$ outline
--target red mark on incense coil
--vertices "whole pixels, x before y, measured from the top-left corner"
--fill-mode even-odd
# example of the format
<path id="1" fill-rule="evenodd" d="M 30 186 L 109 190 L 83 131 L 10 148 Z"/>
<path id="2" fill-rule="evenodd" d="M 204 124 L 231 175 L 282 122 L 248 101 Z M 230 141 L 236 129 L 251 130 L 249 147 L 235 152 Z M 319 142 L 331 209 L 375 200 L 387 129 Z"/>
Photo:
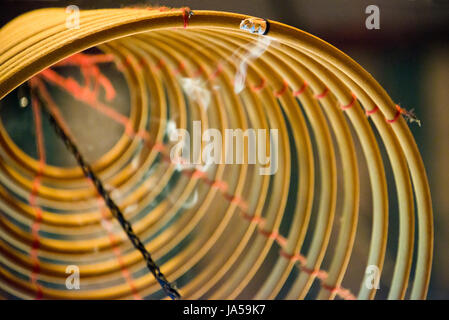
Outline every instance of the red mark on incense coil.
<path id="1" fill-rule="evenodd" d="M 365 110 L 367 111 L 365 112 L 367 116 L 369 116 L 377 112 L 379 108 L 378 108 L 377 104 L 373 109 L 369 110 Z"/>
<path id="2" fill-rule="evenodd" d="M 274 92 L 274 94 L 276 97 L 280 97 L 281 96 L 287 91 L 288 87 L 288 84 L 284 79 L 283 86 L 279 91 Z"/>
<path id="3" fill-rule="evenodd" d="M 299 89 L 293 92 L 294 97 L 295 96 L 298 96 L 302 94 L 304 91 L 305 93 L 306 87 L 307 89 L 308 83 L 305 81 L 304 80 L 302 87 Z"/>
<path id="4" fill-rule="evenodd" d="M 300 269 L 307 273 L 315 276 L 321 280 L 321 284 L 323 288 L 337 294 L 344 299 L 356 299 L 349 290 L 338 287 L 334 287 L 324 284 L 324 281 L 327 277 L 327 272 L 320 270 L 312 270 L 305 267 L 306 261 L 307 261 L 305 257 L 299 254 L 290 255 L 282 250 L 286 243 L 288 241 L 277 232 L 279 231 L 267 231 L 259 227 L 259 233 L 264 236 L 275 240 L 281 247 L 280 255 L 284 257 L 300 263 Z M 226 182 L 218 180 L 211 180 L 207 178 L 207 175 L 197 173 L 197 178 L 202 180 L 213 187 L 218 189 L 228 201 L 235 203 L 240 208 L 243 218 L 252 222 L 257 223 L 260 227 L 264 222 L 264 218 L 250 214 L 246 211 L 248 206 L 246 202 L 239 196 L 235 196 L 227 192 L 228 186 Z M 104 105 L 103 108 L 97 109 L 125 126 L 131 121 L 126 117 L 122 115 L 116 117 L 109 111 L 109 107 Z M 167 148 L 161 143 L 156 143 L 153 147 L 156 151 L 165 152 Z M 146 131 L 144 133 L 140 132 L 133 135 L 145 140 L 149 139 L 148 134 Z M 222 69 L 221 65 L 218 65 L 217 69 L 211 76 L 212 79 L 218 76 Z M 71 83 L 72 88 L 68 90 L 70 94 L 74 91 L 78 91 L 80 89 Z M 184 170 L 183 173 L 192 177 L 198 170 L 191 172 Z M 326 87 L 325 92 L 315 97 L 320 98 L 326 96 L 329 91 Z M 295 94 L 301 94 L 305 89 L 307 85 L 305 81 L 303 87 Z M 162 157 L 166 161 L 171 161 L 170 157 Z M 62 86 L 67 90 L 71 86 Z M 65 84 L 60 81 L 59 85 Z M 373 113 L 376 111 L 370 111 Z"/>
<path id="5" fill-rule="evenodd" d="M 264 88 L 266 84 L 266 80 L 263 78 L 261 78 L 260 84 L 256 86 L 252 86 L 252 90 L 255 92 L 259 92 L 260 91 Z"/>
<path id="6" fill-rule="evenodd" d="M 323 92 L 315 96 L 317 99 L 321 99 L 325 97 L 326 97 L 329 92 L 329 89 L 326 87 Z"/>
<path id="7" fill-rule="evenodd" d="M 350 103 L 346 105 L 341 106 L 342 111 L 343 110 L 347 110 L 353 107 L 356 101 L 356 97 L 354 93 L 352 93 L 352 99 Z"/>

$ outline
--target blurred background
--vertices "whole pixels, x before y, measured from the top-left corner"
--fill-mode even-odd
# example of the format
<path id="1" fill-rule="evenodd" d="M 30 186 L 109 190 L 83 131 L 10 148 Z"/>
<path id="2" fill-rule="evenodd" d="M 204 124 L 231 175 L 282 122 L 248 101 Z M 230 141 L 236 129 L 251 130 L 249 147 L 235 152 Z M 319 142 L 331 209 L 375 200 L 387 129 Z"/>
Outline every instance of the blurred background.
<path id="1" fill-rule="evenodd" d="M 449 172 L 447 168 L 449 155 L 449 0 L 397 0 L 393 1 L 309 0 L 239 0 L 125 1 L 100 0 L 92 1 L 56 1 L 0 0 L 0 27 L 24 12 L 43 7 L 64 7 L 68 5 L 77 5 L 82 9 L 128 6 L 138 4 L 177 7 L 188 6 L 192 9 L 205 9 L 235 12 L 276 20 L 299 28 L 321 38 L 335 46 L 347 54 L 373 75 L 376 80 L 383 86 L 395 102 L 408 109 L 414 109 L 423 126 L 409 124 L 421 152 L 427 171 L 433 199 L 435 230 L 434 262 L 428 299 L 449 299 L 449 195 Z M 370 203 L 364 204 L 362 193 L 358 238 L 351 262 L 359 261 L 365 262 L 370 238 L 371 216 Z M 368 30 L 365 25 L 365 21 L 368 16 L 365 12 L 367 5 L 377 5 L 380 10 L 380 29 Z M 391 202 L 390 215 L 390 234 L 397 236 L 397 208 L 394 197 Z M 389 250 L 386 257 L 385 274 L 389 275 L 393 271 L 395 254 L 394 245 L 389 240 Z M 380 282 L 381 289 L 386 289 L 390 279 L 386 276 Z M 365 264 L 361 262 L 359 270 L 356 266 L 348 272 L 361 273 Z M 358 290 L 358 285 L 347 278 L 345 282 L 350 287 Z M 381 290 L 377 298 L 385 298 L 388 290 Z"/>

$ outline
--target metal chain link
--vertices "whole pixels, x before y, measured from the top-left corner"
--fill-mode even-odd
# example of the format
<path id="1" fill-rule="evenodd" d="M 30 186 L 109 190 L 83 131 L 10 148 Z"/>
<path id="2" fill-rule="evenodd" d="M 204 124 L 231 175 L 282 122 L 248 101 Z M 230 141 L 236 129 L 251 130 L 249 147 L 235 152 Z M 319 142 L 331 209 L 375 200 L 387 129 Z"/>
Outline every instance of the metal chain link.
<path id="1" fill-rule="evenodd" d="M 104 200 L 112 215 L 117 219 L 133 245 L 142 255 L 150 272 L 152 273 L 166 294 L 173 300 L 181 298 L 180 294 L 166 278 L 161 271 L 158 265 L 156 264 L 140 239 L 133 230 L 131 223 L 127 221 L 120 209 L 112 199 L 108 191 L 104 187 L 102 182 L 95 174 L 89 164 L 85 161 L 77 147 L 48 109 L 43 101 L 38 94 L 33 94 L 33 98 L 38 97 L 40 104 L 45 107 L 43 109 L 47 112 L 50 121 L 57 135 L 61 138 L 68 149 L 73 155 L 81 168 L 85 176 L 93 182 L 99 194 Z"/>

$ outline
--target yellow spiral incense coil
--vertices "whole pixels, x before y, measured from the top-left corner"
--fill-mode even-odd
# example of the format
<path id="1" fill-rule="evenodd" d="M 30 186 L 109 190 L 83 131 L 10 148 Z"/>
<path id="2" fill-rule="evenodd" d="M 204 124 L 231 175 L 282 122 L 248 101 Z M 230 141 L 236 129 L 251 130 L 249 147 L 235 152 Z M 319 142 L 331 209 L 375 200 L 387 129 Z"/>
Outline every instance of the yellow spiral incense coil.
<path id="1" fill-rule="evenodd" d="M 412 299 L 426 298 L 432 260 L 433 238 L 432 205 L 427 179 L 420 154 L 403 115 L 408 115 L 361 66 L 333 46 L 307 33 L 281 23 L 226 12 L 160 8 L 124 8 L 80 11 L 79 25 L 68 27 L 65 9 L 42 9 L 19 16 L 0 30 L 0 97 L 4 102 L 25 82 L 39 89 L 54 113 L 69 99 L 74 112 L 94 111 L 121 125 L 121 135 L 91 166 L 117 197 L 117 202 L 167 278 L 177 285 L 183 299 L 203 298 L 226 299 L 242 298 L 273 299 L 282 292 L 282 298 L 353 299 L 370 299 L 376 296 L 376 286 L 369 286 L 371 272 L 358 279 L 359 287 L 344 288 L 343 281 L 349 264 L 362 264 L 367 271 L 382 272 L 387 248 L 389 215 L 399 215 L 399 233 L 394 242 L 396 253 L 388 298 L 404 299 L 410 281 Z M 78 298 L 82 299 L 121 298 L 163 298 L 160 288 L 79 167 L 48 164 L 45 157 L 51 151 L 41 132 L 36 130 L 38 157 L 31 156 L 16 144 L 5 128 L 8 119 L 3 118 L 0 128 L 0 199 L 1 209 L 0 292 L 4 298 Z M 274 174 L 260 175 L 261 163 L 216 164 L 203 171 L 171 162 L 168 135 L 173 128 L 191 131 L 193 121 L 200 121 L 202 131 L 213 128 L 224 134 L 227 129 L 277 129 L 278 143 L 269 140 L 270 150 L 276 149 L 278 158 Z M 360 192 L 360 170 L 366 170 L 369 178 L 372 221 L 370 240 L 364 261 L 350 261 L 356 237 L 360 203 L 365 201 Z M 81 82 L 65 76 L 57 69 L 72 64 L 79 67 L 87 79 L 94 79 L 103 94 L 96 96 Z M 101 63 L 115 64 L 125 86 L 102 75 Z M 80 289 L 66 287 L 71 265 L 79 268 Z M 36 128 L 46 125 L 38 108 L 32 105 Z M 388 186 L 384 161 L 391 166 L 394 184 Z M 389 210 L 389 200 L 397 199 L 398 211 Z M 103 53 L 96 55 L 84 51 L 94 46 Z M 54 95 L 56 89 L 68 96 L 65 100 Z M 101 136 L 91 136 L 91 140 L 107 139 L 109 132 Z M 62 112 L 69 127 L 72 119 Z M 388 157 L 381 158 L 381 144 Z M 311 288 L 317 282 L 320 288 L 312 292 Z M 356 144 L 361 146 L 361 153 L 356 154 Z M 331 244 L 331 233 L 337 234 Z M 325 256 L 329 264 L 323 267 Z"/>

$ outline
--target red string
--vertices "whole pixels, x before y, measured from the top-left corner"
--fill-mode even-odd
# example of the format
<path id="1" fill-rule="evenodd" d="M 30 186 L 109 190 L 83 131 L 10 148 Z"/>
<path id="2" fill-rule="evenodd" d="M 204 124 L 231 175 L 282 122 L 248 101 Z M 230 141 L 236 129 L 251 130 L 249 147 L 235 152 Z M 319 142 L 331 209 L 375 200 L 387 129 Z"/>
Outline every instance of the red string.
<path id="1" fill-rule="evenodd" d="M 219 63 L 217 66 L 216 70 L 211 74 L 209 78 L 210 78 L 211 81 L 217 78 L 222 71 L 223 73 L 223 66 Z"/>
<path id="2" fill-rule="evenodd" d="M 356 99 L 356 97 L 354 93 L 352 93 L 352 99 L 350 103 L 346 105 L 342 106 L 341 107 L 342 110 L 346 110 L 351 108 L 355 103 Z"/>
<path id="3" fill-rule="evenodd" d="M 296 260 L 296 256 L 293 254 L 289 254 L 286 252 L 281 248 L 279 251 L 280 256 L 281 256 L 287 259 L 287 260 L 294 261 Z"/>
<path id="4" fill-rule="evenodd" d="M 231 199 L 230 202 L 235 204 L 243 210 L 246 211 L 248 207 L 248 205 L 244 199 L 239 196 L 233 196 L 232 194 L 230 195 Z"/>
<path id="5" fill-rule="evenodd" d="M 298 96 L 302 94 L 306 89 L 308 85 L 308 83 L 304 80 L 302 87 L 298 90 L 293 92 L 293 94 L 294 96 Z"/>
<path id="6" fill-rule="evenodd" d="M 322 93 L 315 96 L 318 100 L 319 99 L 326 97 L 326 96 L 329 92 L 329 89 L 326 87 Z"/>
<path id="7" fill-rule="evenodd" d="M 120 123 L 127 126 L 129 119 L 125 116 L 113 109 L 98 101 L 96 96 L 90 91 L 86 88 L 81 87 L 73 78 L 65 78 L 61 76 L 51 69 L 47 69 L 38 74 L 46 80 L 64 89 L 75 98 L 85 103 L 89 106 L 101 112 L 107 116 Z"/>
<path id="8" fill-rule="evenodd" d="M 330 286 L 325 283 L 322 283 L 322 288 L 323 288 L 331 292 L 332 293 L 337 293 L 339 289 L 339 287 L 334 286 Z"/>
<path id="9" fill-rule="evenodd" d="M 398 105 L 395 105 L 395 107 L 397 111 L 393 119 L 387 119 L 385 120 L 389 123 L 393 123 L 398 120 L 400 116 L 403 112 L 402 108 Z"/>
<path id="10" fill-rule="evenodd" d="M 155 66 L 155 69 L 156 71 L 162 69 L 162 67 L 166 65 L 165 60 L 161 58 Z"/>
<path id="11" fill-rule="evenodd" d="M 180 62 L 178 66 L 178 68 L 177 68 L 173 71 L 173 75 L 175 75 L 175 76 L 181 73 L 185 68 L 185 64 L 182 62 Z"/>
<path id="12" fill-rule="evenodd" d="M 200 65 L 197 70 L 194 72 L 193 76 L 194 78 L 198 77 L 202 74 L 203 74 L 204 71 L 202 67 Z"/>
<path id="13" fill-rule="evenodd" d="M 214 181 L 212 185 L 213 188 L 217 188 L 219 190 L 224 193 L 226 193 L 228 189 L 228 186 L 226 182 L 224 181 Z"/>
<path id="14" fill-rule="evenodd" d="M 85 89 L 89 89 L 92 79 L 96 81 L 95 86 L 102 85 L 105 91 L 106 95 L 106 99 L 109 101 L 115 97 L 116 93 L 113 86 L 109 80 L 106 76 L 102 74 L 99 68 L 96 64 L 103 63 L 108 63 L 114 61 L 114 56 L 109 54 L 89 55 L 81 53 L 77 53 L 59 62 L 54 65 L 55 67 L 62 66 L 79 66 L 84 78 L 84 84 Z"/>
<path id="15" fill-rule="evenodd" d="M 395 115 L 393 119 L 386 119 L 386 122 L 391 123 L 393 123 L 398 120 L 401 114 L 401 111 L 398 110 Z"/>
<path id="16" fill-rule="evenodd" d="M 186 7 L 182 9 L 183 21 L 183 25 L 185 30 L 188 26 L 191 12 L 190 8 Z"/>
<path id="17" fill-rule="evenodd" d="M 274 93 L 275 96 L 278 97 L 282 96 L 287 90 L 288 88 L 288 84 L 284 79 L 283 86 L 279 91 L 275 92 Z"/>
<path id="18" fill-rule="evenodd" d="M 268 238 L 272 239 L 276 239 L 279 235 L 280 234 L 276 231 L 268 231 L 261 228 L 260 227 L 259 231 L 261 234 Z"/>
<path id="19" fill-rule="evenodd" d="M 262 222 L 263 219 L 260 216 L 250 215 L 248 212 L 241 210 L 242 217 L 246 220 L 250 221 L 251 222 L 259 223 Z"/>
<path id="20" fill-rule="evenodd" d="M 372 110 L 368 110 L 365 112 L 367 116 L 369 116 L 377 112 L 379 108 L 378 108 L 377 104 Z"/>

